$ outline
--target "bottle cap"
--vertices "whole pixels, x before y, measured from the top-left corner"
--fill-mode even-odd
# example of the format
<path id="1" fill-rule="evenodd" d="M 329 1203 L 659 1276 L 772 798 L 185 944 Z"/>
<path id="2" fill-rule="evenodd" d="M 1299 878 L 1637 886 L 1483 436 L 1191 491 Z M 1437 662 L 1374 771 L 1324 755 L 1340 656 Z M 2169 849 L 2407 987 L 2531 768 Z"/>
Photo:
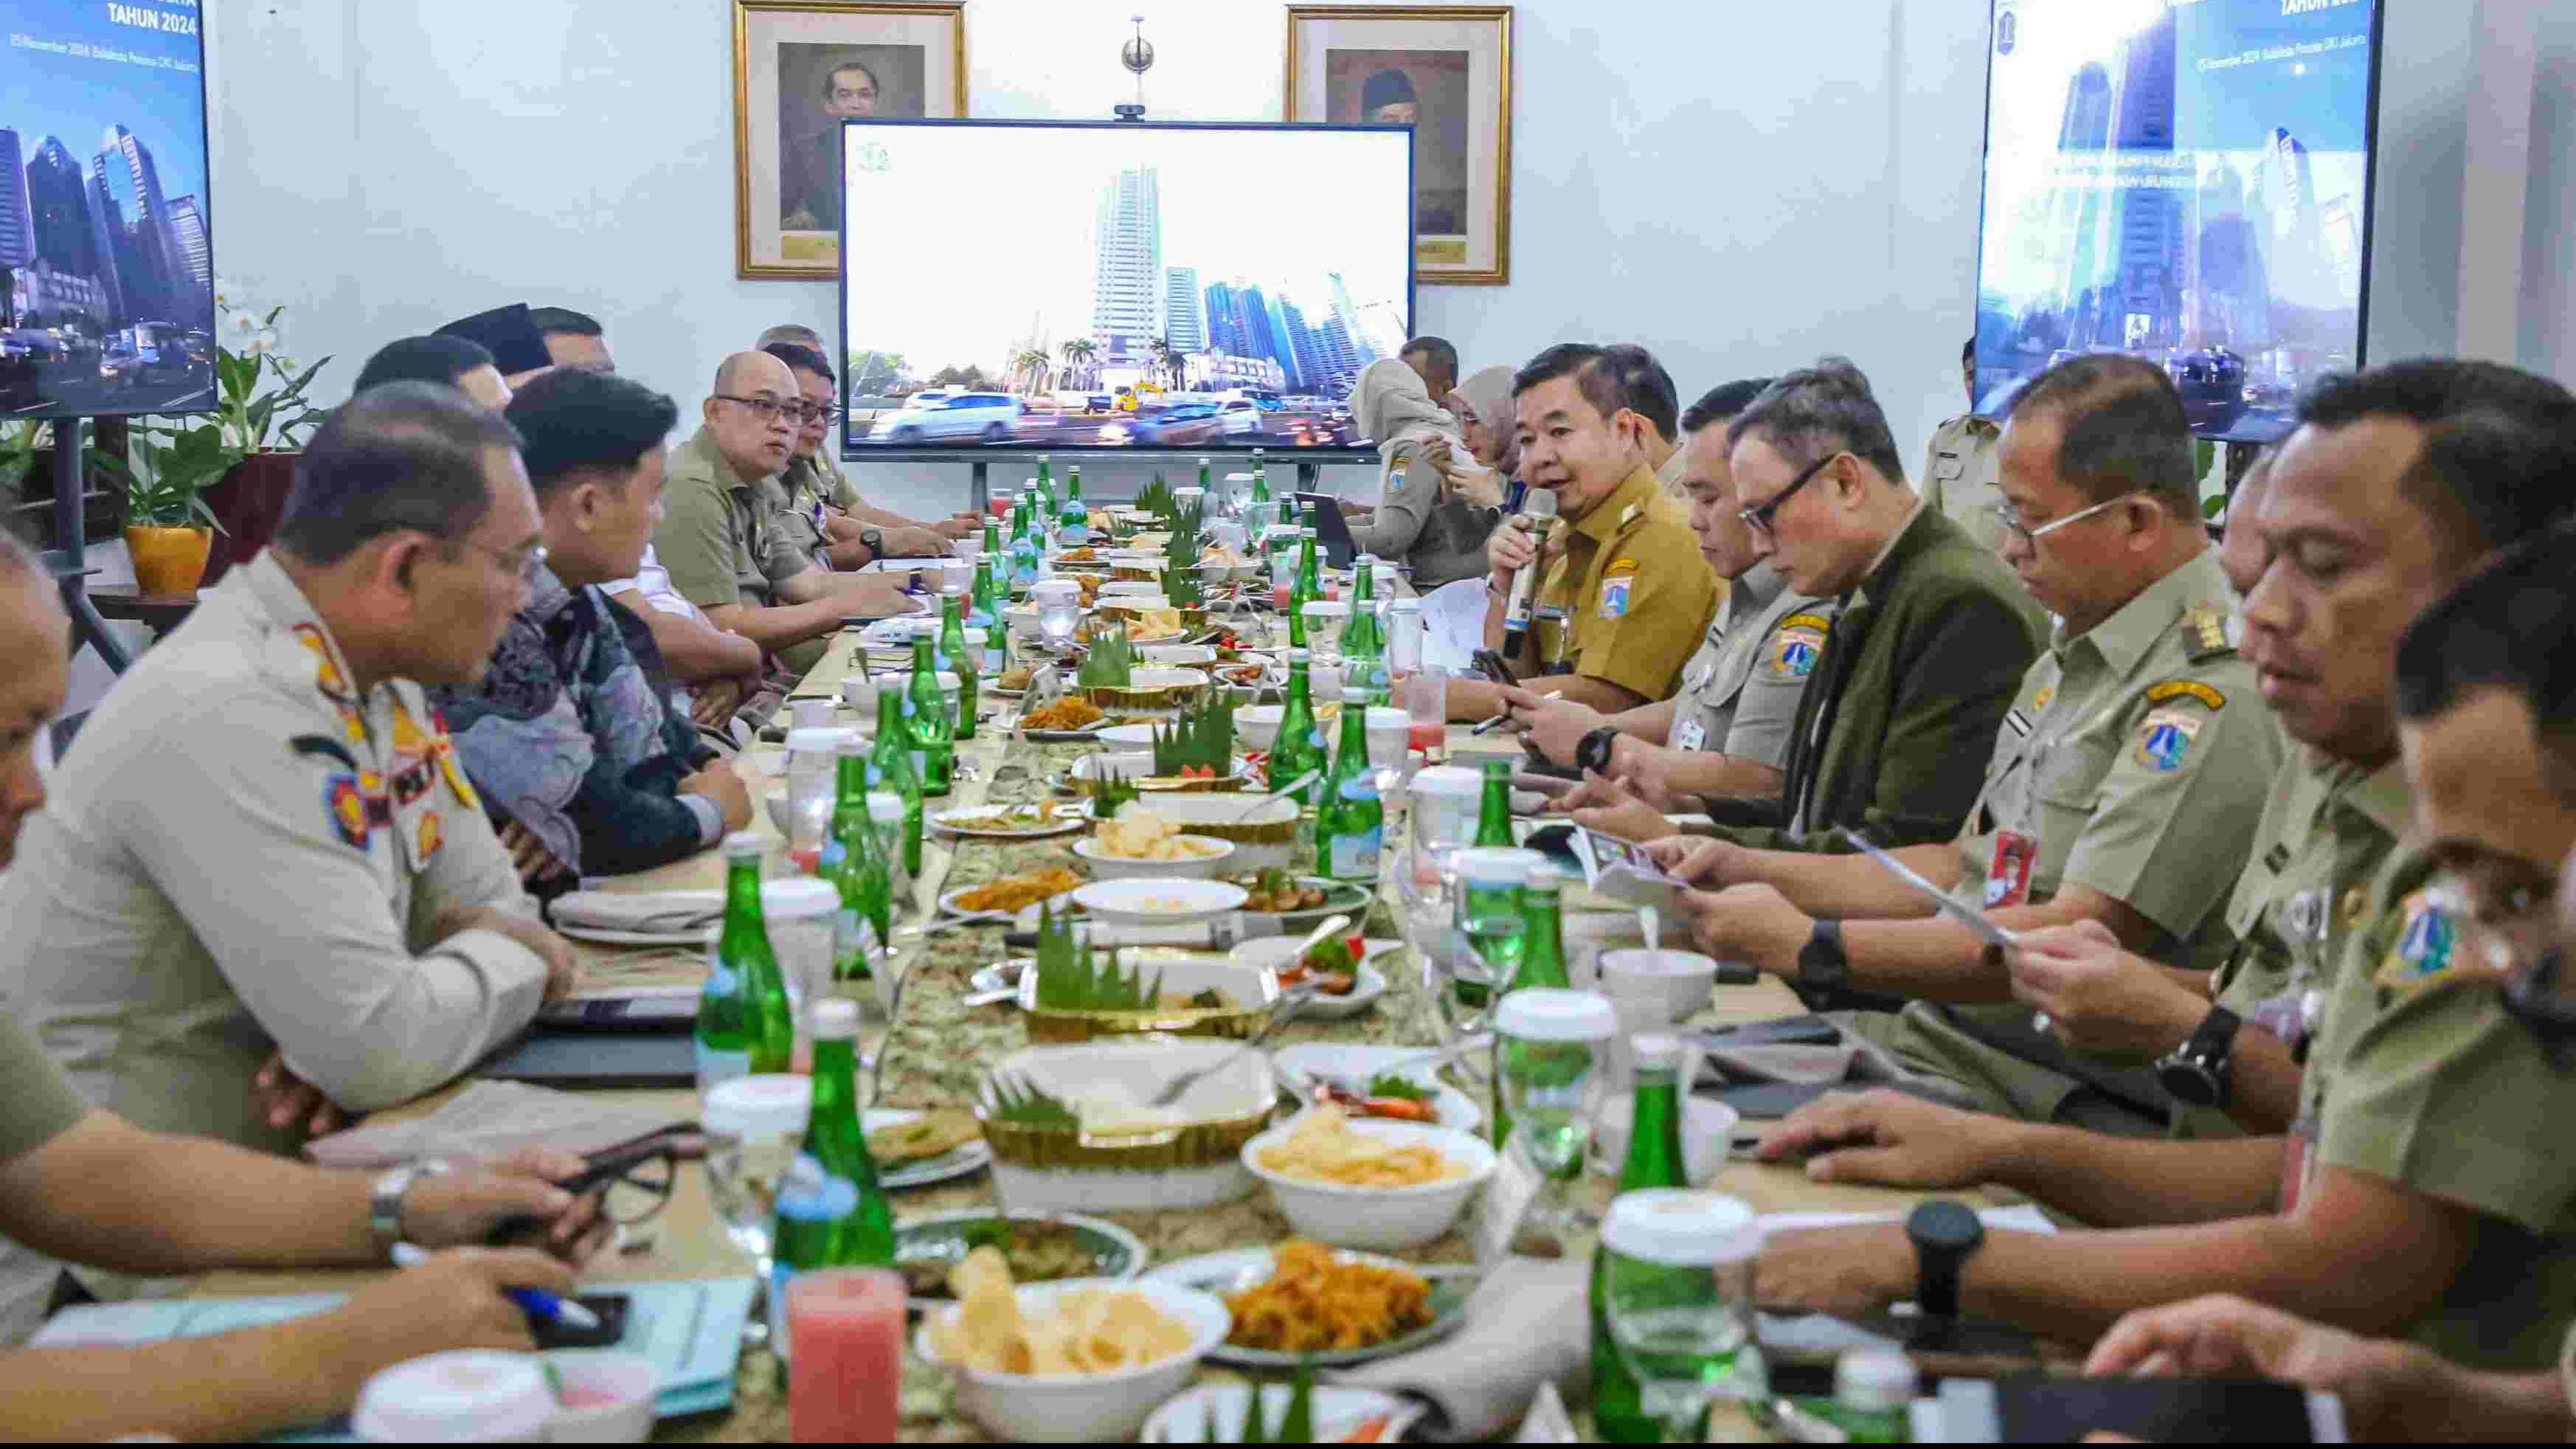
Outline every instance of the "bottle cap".
<path id="1" fill-rule="evenodd" d="M 1678 1068 L 1682 1054 L 1682 1046 L 1678 1036 L 1662 1033 L 1633 1035 L 1630 1042 L 1636 1065 L 1641 1070 L 1671 1071 Z"/>
<path id="2" fill-rule="evenodd" d="M 1595 992 L 1548 988 L 1527 988 L 1504 996 L 1493 1017 L 1496 1032 L 1523 1041 L 1567 1043 L 1606 1042 L 1618 1035 L 1617 1012 L 1608 999 Z"/>
<path id="3" fill-rule="evenodd" d="M 841 758 L 863 757 L 870 753 L 872 745 L 868 739 L 855 730 L 843 732 L 843 737 L 836 746 L 836 752 Z"/>
<path id="4" fill-rule="evenodd" d="M 1477 771 L 1458 766 L 1427 766 L 1414 774 L 1407 788 L 1411 794 L 1473 799 L 1481 792 L 1481 776 Z"/>
<path id="5" fill-rule="evenodd" d="M 1418 613 L 1422 607 L 1422 602 L 1419 596 L 1403 596 L 1393 600 L 1391 606 L 1398 613 L 1412 612 Z"/>
<path id="6" fill-rule="evenodd" d="M 361 1390 L 351 1425 L 360 1439 L 376 1442 L 543 1442 L 556 1405 L 534 1355 L 477 1350 L 439 1353 L 397 1364 L 372 1376 Z"/>
<path id="7" fill-rule="evenodd" d="M 844 738 L 852 732 L 838 727 L 811 727 L 791 729 L 787 734 L 786 747 L 789 755 L 806 754 L 822 755 L 836 753 Z"/>
<path id="8" fill-rule="evenodd" d="M 1763 1232 L 1752 1209 L 1741 1200 L 1721 1194 L 1679 1189 L 1645 1189 L 1621 1194 L 1613 1201 L 1601 1234 L 1602 1245 L 1625 1258 L 1676 1268 L 1705 1268 L 1750 1261 L 1760 1253 Z"/>
<path id="9" fill-rule="evenodd" d="M 858 1004 L 846 998 L 830 997 L 815 1002 L 812 1009 L 813 1034 L 816 1040 L 855 1040 L 858 1035 L 860 1022 Z"/>
<path id="10" fill-rule="evenodd" d="M 1292 665 L 1309 663 L 1311 659 L 1311 651 L 1301 647 L 1295 647 L 1286 651 L 1286 659 Z"/>
<path id="11" fill-rule="evenodd" d="M 764 918 L 769 921 L 819 918 L 836 914 L 840 907 L 839 891 L 830 882 L 810 877 L 795 877 L 764 882 L 760 888 Z"/>
<path id="12" fill-rule="evenodd" d="M 1524 889 L 1544 893 L 1561 892 L 1565 875 L 1554 863 L 1541 863 L 1531 867 L 1524 882 Z"/>
<path id="13" fill-rule="evenodd" d="M 940 592 L 944 598 L 961 598 L 965 592 L 964 586 L 954 582 L 950 582 L 942 585 Z"/>
<path id="14" fill-rule="evenodd" d="M 1857 1348 L 1844 1351 L 1836 1360 L 1835 1395 L 1840 1405 L 1865 1412 L 1884 1413 L 1905 1411 L 1915 1396 L 1919 1377 L 1914 1363 L 1905 1353 L 1891 1348 Z"/>
<path id="15" fill-rule="evenodd" d="M 802 1135 L 810 1120 L 812 1085 L 809 1077 L 782 1073 L 744 1076 L 724 1081 L 706 1090 L 699 1119 L 709 1131 L 742 1138 L 773 1139 Z"/>
<path id="16" fill-rule="evenodd" d="M 746 830 L 728 834 L 723 841 L 723 851 L 728 860 L 760 857 L 767 850 L 767 840 L 756 832 Z"/>
<path id="17" fill-rule="evenodd" d="M 875 791 L 867 795 L 867 806 L 871 820 L 881 823 L 901 823 L 906 817 L 906 804 L 901 796 L 893 792 Z"/>
<path id="18" fill-rule="evenodd" d="M 1510 847 L 1476 847 L 1460 851 L 1456 858 L 1456 867 L 1462 883 L 1472 888 L 1516 887 L 1524 883 L 1531 865 L 1544 863 L 1545 858 L 1539 851 Z"/>

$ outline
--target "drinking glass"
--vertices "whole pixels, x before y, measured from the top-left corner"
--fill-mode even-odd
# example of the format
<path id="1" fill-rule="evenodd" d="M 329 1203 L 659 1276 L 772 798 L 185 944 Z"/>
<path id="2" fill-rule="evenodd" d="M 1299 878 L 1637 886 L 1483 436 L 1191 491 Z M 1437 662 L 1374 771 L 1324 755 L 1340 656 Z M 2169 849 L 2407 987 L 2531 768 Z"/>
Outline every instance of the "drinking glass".
<path id="1" fill-rule="evenodd" d="M 1050 599 L 1039 610 L 1039 624 L 1045 645 L 1052 652 L 1061 653 L 1068 648 L 1080 621 L 1082 612 L 1078 603 L 1068 603 Z"/>
<path id="2" fill-rule="evenodd" d="M 1447 762 L 1447 676 L 1425 670 L 1412 675 L 1399 685 L 1399 694 L 1408 714 L 1408 749 L 1422 750 L 1426 765 L 1439 765 Z"/>
<path id="3" fill-rule="evenodd" d="M 1616 1032 L 1616 1014 L 1608 1001 L 1595 993 L 1552 988 L 1514 990 L 1502 998 L 1494 1015 L 1498 1103 L 1510 1122 L 1510 1146 L 1538 1171 L 1544 1187 L 1529 1211 L 1528 1231 L 1566 1241 L 1578 1230 L 1593 1225 L 1571 1200 L 1569 1188 L 1580 1176 L 1607 1075 L 1603 1068 L 1609 1042 Z"/>
<path id="4" fill-rule="evenodd" d="M 1760 1235 L 1743 1203 L 1713 1194 L 1656 1190 L 1624 1195 L 1613 1208 L 1601 1250 L 1605 1313 L 1614 1349 L 1640 1388 L 1641 1407 L 1665 1424 L 1667 1442 L 1697 1442 L 1709 1407 L 1720 1399 L 1767 1399 L 1767 1374 L 1754 1338 L 1754 1270 Z M 1642 1243 L 1633 1231 L 1642 1209 L 1668 1220 Z"/>
<path id="5" fill-rule="evenodd" d="M 728 1237 L 757 1264 L 756 1293 L 766 1293 L 774 1271 L 774 1227 L 779 1186 L 800 1153 L 811 1107 L 812 1082 L 806 1077 L 782 1074 L 739 1077 L 717 1085 L 706 1094 L 701 1116 L 705 1132 L 705 1164 L 711 1197 Z M 745 1342 L 760 1343 L 768 1339 L 767 1315 L 756 1301 L 744 1327 Z"/>

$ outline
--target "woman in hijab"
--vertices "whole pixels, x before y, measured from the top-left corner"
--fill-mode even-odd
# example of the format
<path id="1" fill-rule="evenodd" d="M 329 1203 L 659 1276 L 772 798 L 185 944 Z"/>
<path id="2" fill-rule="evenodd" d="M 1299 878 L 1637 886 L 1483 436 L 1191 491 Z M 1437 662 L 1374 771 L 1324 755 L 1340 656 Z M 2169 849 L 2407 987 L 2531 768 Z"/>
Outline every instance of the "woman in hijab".
<path id="1" fill-rule="evenodd" d="M 1440 459 L 1453 484 L 1473 496 L 1491 489 L 1496 503 L 1506 504 L 1518 471 L 1519 453 L 1512 386 L 1514 373 L 1510 367 L 1498 365 L 1483 369 L 1465 379 L 1441 401 L 1459 421 L 1473 464 Z M 1490 471 L 1490 482 L 1477 475 Z"/>
<path id="2" fill-rule="evenodd" d="M 1500 497 L 1498 477 L 1484 468 L 1465 466 L 1455 451 L 1467 445 L 1452 414 L 1431 401 L 1418 374 L 1400 359 L 1383 359 L 1364 369 L 1352 393 L 1353 418 L 1362 435 L 1378 443 L 1383 461 L 1381 501 L 1368 516 L 1352 518 L 1351 529 L 1357 551 L 1410 565 L 1414 587 L 1423 592 L 1457 579 L 1480 576 L 1486 571 L 1485 544 Z"/>

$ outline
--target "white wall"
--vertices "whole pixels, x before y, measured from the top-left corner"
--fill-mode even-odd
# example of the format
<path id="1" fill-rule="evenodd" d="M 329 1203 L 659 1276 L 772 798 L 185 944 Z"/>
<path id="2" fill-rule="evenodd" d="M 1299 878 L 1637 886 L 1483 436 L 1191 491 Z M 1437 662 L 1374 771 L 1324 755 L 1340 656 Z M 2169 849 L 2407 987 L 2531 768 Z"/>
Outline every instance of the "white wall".
<path id="1" fill-rule="evenodd" d="M 307 359 L 338 353 L 327 396 L 379 342 L 509 299 L 569 305 L 602 315 L 623 368 L 694 404 L 716 359 L 776 321 L 804 321 L 835 337 L 833 285 L 734 278 L 729 5 L 719 0 L 267 0 L 209 8 L 218 270 L 263 298 L 291 303 L 289 349 Z M 1955 354 L 1970 325 L 1987 8 L 1978 0 L 1519 0 L 1511 287 L 1420 289 L 1419 328 L 1455 341 L 1469 366 L 1516 361 L 1562 338 L 1636 339 L 1665 359 L 1686 399 L 1717 382 L 1843 351 L 1872 373 L 1902 440 L 1919 438 L 1956 405 Z M 1153 116 L 1178 119 L 1276 119 L 1285 21 L 1273 0 L 1211 0 L 1169 8 L 1125 0 L 971 0 L 968 29 L 971 109 L 984 116 L 1104 116 L 1131 88 L 1114 58 L 1131 10 L 1143 7 L 1161 59 L 1146 88 Z M 2471 72 L 2461 0 L 2389 0 L 2371 350 L 2378 358 L 2449 349 L 2457 335 L 2461 156 Z M 2524 360 L 2569 375 L 2576 348 L 2576 15 L 2548 18 L 2535 123 Z M 963 467 L 875 465 L 871 484 L 890 505 L 933 512 L 963 496 Z M 1260 224 L 1309 227 L 1329 218 L 1281 203 Z M 1121 489 L 1142 474 L 1096 467 L 1095 482 Z M 1345 491 L 1374 486 L 1367 473 L 1339 469 Z"/>

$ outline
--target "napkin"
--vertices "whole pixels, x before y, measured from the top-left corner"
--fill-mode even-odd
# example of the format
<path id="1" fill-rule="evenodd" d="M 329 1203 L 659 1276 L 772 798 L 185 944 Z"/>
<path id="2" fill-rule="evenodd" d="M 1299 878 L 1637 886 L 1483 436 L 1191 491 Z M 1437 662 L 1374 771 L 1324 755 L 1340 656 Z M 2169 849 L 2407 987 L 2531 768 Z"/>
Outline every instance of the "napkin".
<path id="1" fill-rule="evenodd" d="M 1330 1381 L 1424 1399 L 1430 1410 L 1414 1431 L 1435 1443 L 1483 1440 L 1519 1427 L 1544 1384 L 1567 1396 L 1588 1394 L 1590 1365 L 1589 1255 L 1558 1259 L 1512 1258 L 1494 1269 L 1467 1300 L 1464 1327 L 1446 1339 L 1416 1352 L 1325 1375 Z"/>
<path id="2" fill-rule="evenodd" d="M 307 1142 L 305 1152 L 325 1167 L 375 1169 L 429 1157 L 471 1161 L 499 1158 L 526 1147 L 542 1147 L 582 1156 L 669 1125 L 669 1114 L 605 1103 L 596 1097 L 516 1083 L 478 1080 L 428 1117 L 398 1122 L 371 1122 Z"/>
<path id="3" fill-rule="evenodd" d="M 617 893 L 583 890 L 567 894 L 553 901 L 552 916 L 557 925 L 602 930 L 681 935 L 721 924 L 724 911 L 722 893 L 702 890 L 653 893 Z"/>

